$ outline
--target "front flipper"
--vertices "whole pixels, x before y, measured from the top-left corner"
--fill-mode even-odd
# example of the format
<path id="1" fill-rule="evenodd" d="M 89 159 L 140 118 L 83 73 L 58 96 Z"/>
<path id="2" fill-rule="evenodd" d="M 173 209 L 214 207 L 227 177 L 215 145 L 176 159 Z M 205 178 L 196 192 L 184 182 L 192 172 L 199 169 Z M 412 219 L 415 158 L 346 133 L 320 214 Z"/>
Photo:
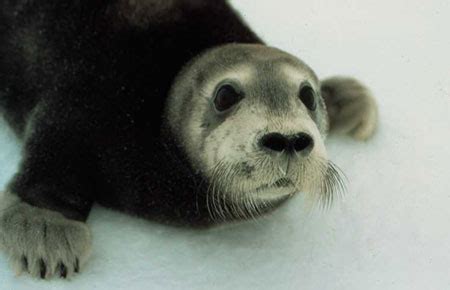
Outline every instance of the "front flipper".
<path id="1" fill-rule="evenodd" d="M 343 77 L 332 77 L 321 82 L 321 92 L 327 107 L 330 125 L 330 131 L 338 133 L 347 134 L 358 140 L 367 140 L 375 133 L 378 121 L 378 110 L 376 102 L 368 89 L 356 79 Z"/>
<path id="2" fill-rule="evenodd" d="M 91 247 L 91 234 L 87 225 L 83 222 L 67 219 L 60 213 L 32 206 L 20 200 L 17 196 L 10 194 L 4 194 L 0 200 L 0 247 L 9 257 L 13 266 L 18 274 L 25 272 L 37 278 L 47 279 L 53 277 L 69 278 L 79 271 L 86 261 L 89 255 Z"/>

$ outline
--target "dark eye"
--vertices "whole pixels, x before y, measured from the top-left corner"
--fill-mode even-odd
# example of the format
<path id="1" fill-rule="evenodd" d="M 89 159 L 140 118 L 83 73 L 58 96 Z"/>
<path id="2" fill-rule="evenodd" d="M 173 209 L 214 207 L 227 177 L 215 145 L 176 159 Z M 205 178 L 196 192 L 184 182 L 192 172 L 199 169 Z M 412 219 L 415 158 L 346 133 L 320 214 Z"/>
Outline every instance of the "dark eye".
<path id="1" fill-rule="evenodd" d="M 242 98 L 240 93 L 238 93 L 232 85 L 227 84 L 222 86 L 217 90 L 214 101 L 214 104 L 217 111 L 222 112 L 227 110 L 239 102 Z"/>
<path id="2" fill-rule="evenodd" d="M 304 85 L 300 90 L 299 98 L 303 103 L 309 110 L 314 111 L 316 108 L 316 98 L 315 93 L 313 89 L 310 85 Z"/>

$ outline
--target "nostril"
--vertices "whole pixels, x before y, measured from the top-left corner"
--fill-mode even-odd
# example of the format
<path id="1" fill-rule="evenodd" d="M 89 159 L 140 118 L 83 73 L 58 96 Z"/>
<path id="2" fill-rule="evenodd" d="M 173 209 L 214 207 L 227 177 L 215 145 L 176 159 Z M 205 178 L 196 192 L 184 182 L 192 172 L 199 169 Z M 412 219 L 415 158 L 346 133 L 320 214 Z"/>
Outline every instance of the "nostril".
<path id="1" fill-rule="evenodd" d="M 311 136 L 307 134 L 303 133 L 301 133 L 297 135 L 292 139 L 291 140 L 291 145 L 295 151 L 300 152 L 298 151 L 302 151 L 313 146 L 313 140 Z"/>
<path id="2" fill-rule="evenodd" d="M 280 152 L 284 150 L 288 147 L 289 140 L 284 136 L 278 133 L 271 133 L 262 137 L 260 144 L 261 146 L 271 150 Z"/>
<path id="3" fill-rule="evenodd" d="M 313 147 L 314 142 L 311 136 L 305 133 L 300 133 L 296 135 L 286 136 L 279 133 L 269 133 L 261 138 L 260 142 L 260 146 L 264 148 L 268 149 L 272 151 L 279 152 L 285 151 L 286 153 L 291 152 L 291 153 L 296 152 L 301 152 L 301 151 L 305 152 Z"/>

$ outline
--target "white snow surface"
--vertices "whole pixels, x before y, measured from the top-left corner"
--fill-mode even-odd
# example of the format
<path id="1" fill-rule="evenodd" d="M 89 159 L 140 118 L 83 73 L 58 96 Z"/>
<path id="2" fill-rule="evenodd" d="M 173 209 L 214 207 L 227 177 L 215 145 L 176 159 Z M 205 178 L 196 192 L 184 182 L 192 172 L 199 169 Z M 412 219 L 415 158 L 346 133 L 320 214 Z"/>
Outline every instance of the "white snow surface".
<path id="1" fill-rule="evenodd" d="M 6 256 L 0 253 L 0 290 L 41 289 L 278 289 L 333 290 L 366 289 L 450 289 L 450 2 L 446 0 L 346 0 L 338 1 L 316 0 L 234 0 L 234 4 L 252 26 L 269 44 L 290 52 L 304 60 L 322 77 L 340 74 L 355 76 L 368 84 L 378 99 L 380 111 L 380 125 L 376 136 L 370 141 L 361 143 L 342 136 L 331 136 L 327 142 L 330 157 L 345 172 L 349 182 L 347 195 L 329 211 L 307 210 L 300 196 L 272 214 L 257 221 L 200 231 L 173 228 L 142 220 L 96 206 L 88 221 L 94 235 L 93 254 L 84 271 L 70 281 L 40 281 L 24 276 L 17 277 L 9 267 Z M 20 146 L 9 129 L 1 122 L 0 127 L 0 189 L 4 186 L 16 169 L 20 158 Z"/>

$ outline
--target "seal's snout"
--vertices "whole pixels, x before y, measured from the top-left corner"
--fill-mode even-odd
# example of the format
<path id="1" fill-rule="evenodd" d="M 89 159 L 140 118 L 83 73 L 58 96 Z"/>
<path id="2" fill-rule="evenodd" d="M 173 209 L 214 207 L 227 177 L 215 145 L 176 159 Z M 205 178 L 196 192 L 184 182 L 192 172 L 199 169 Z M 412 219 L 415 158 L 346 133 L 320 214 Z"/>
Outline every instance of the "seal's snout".
<path id="1" fill-rule="evenodd" d="M 278 133 L 270 133 L 265 135 L 260 139 L 259 144 L 263 149 L 268 150 L 275 152 L 292 153 L 300 153 L 309 154 L 314 146 L 314 142 L 312 137 L 306 133 L 302 132 L 295 135 L 285 135 Z"/>

